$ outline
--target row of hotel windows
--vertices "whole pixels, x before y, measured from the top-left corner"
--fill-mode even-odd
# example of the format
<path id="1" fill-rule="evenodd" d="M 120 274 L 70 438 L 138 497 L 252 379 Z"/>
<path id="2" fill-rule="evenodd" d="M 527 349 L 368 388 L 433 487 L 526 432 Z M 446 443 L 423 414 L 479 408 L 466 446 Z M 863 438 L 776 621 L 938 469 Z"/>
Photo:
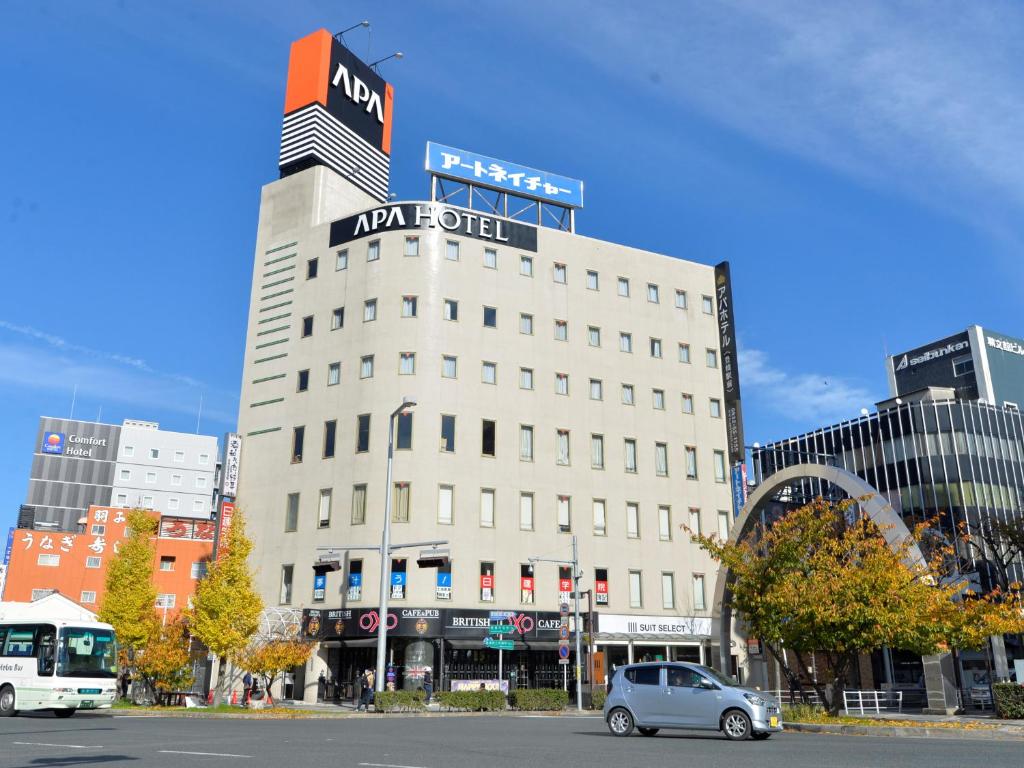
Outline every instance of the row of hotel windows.
<path id="1" fill-rule="evenodd" d="M 395 448 L 399 450 L 412 450 L 413 413 L 407 411 L 399 415 L 396 433 Z M 496 421 L 483 419 L 481 423 L 480 454 L 485 457 L 496 457 Z M 519 425 L 519 461 L 533 461 L 535 452 L 535 429 L 533 425 Z M 571 465 L 571 431 L 566 429 L 555 429 L 556 465 L 567 466 Z M 440 452 L 454 453 L 456 441 L 455 430 L 456 416 L 441 414 Z M 369 452 L 371 414 L 361 414 L 357 417 L 355 453 Z M 590 437 L 590 459 L 592 468 L 605 470 L 605 436 L 593 432 Z M 337 446 L 337 420 L 325 421 L 322 445 L 322 458 L 334 458 Z M 623 438 L 623 458 L 624 470 L 629 473 L 638 473 L 638 452 L 636 438 Z M 668 443 L 654 442 L 654 463 L 656 475 L 668 477 L 669 473 Z M 293 427 L 291 463 L 301 463 L 304 456 L 305 426 Z M 697 447 L 686 445 L 684 449 L 685 478 L 691 480 L 698 480 Z M 712 451 L 714 478 L 719 483 L 726 483 L 726 469 L 725 452 L 717 449 Z"/>
<path id="2" fill-rule="evenodd" d="M 192 513 L 201 513 L 209 511 L 209 501 L 202 499 L 193 499 L 192 504 Z M 139 506 L 144 509 L 155 509 L 155 498 L 151 495 L 144 495 L 140 497 Z M 173 496 L 168 498 L 167 503 L 167 511 L 179 511 L 181 507 L 181 502 L 179 498 Z M 121 507 L 126 507 L 129 505 L 128 494 L 124 493 L 117 493 L 114 506 Z"/>
<path id="3" fill-rule="evenodd" d="M 568 284 L 568 268 L 564 263 L 554 262 L 552 270 L 552 278 L 555 283 Z M 531 256 L 519 255 L 519 274 L 525 277 L 534 277 L 534 260 Z M 406 236 L 404 255 L 410 257 L 420 256 L 420 241 L 418 236 Z M 483 267 L 498 270 L 498 253 L 496 249 L 484 247 L 483 252 Z M 461 254 L 461 243 L 455 240 L 447 240 L 445 251 L 446 258 L 451 261 L 459 261 Z M 381 254 L 380 240 L 372 240 L 367 243 L 367 262 L 379 261 Z M 586 270 L 586 286 L 588 290 L 600 291 L 600 276 L 597 270 Z M 617 276 L 617 295 L 624 298 L 631 297 L 630 279 L 626 277 Z M 660 286 L 654 283 L 646 283 L 647 302 L 660 304 Z M 335 271 L 348 269 L 349 253 L 347 248 L 336 252 Z M 319 258 L 307 259 L 306 278 L 311 279 L 318 277 Z M 685 290 L 675 289 L 675 307 L 684 310 L 688 308 L 687 294 Z M 712 296 L 703 295 L 701 304 L 702 312 L 709 316 L 714 314 L 714 301 Z"/>
<path id="4" fill-rule="evenodd" d="M 60 554 L 42 553 L 37 556 L 37 565 L 44 567 L 60 567 Z M 190 577 L 195 580 L 206 576 L 208 563 L 204 561 L 198 561 L 191 564 Z M 159 570 L 163 572 L 173 572 L 176 559 L 174 556 L 161 556 Z M 98 569 L 102 567 L 102 558 L 98 556 L 88 556 L 84 567 L 88 569 Z"/>
<path id="5" fill-rule="evenodd" d="M 156 484 L 159 480 L 156 472 L 146 471 L 144 477 L 145 484 Z M 119 480 L 125 482 L 130 482 L 132 479 L 132 471 L 123 467 L 119 472 Z M 195 486 L 198 490 L 207 488 L 208 478 L 203 475 L 195 477 Z M 170 478 L 170 485 L 175 486 L 182 486 L 182 476 L 177 474 L 172 474 Z"/>
<path id="6" fill-rule="evenodd" d="M 405 558 L 393 558 L 391 562 L 391 600 L 404 600 L 408 593 L 409 564 Z M 479 565 L 479 601 L 486 603 L 495 603 L 496 583 L 494 562 L 481 561 Z M 536 583 L 533 564 L 520 564 L 519 592 L 521 604 L 531 605 L 536 603 Z M 349 563 L 349 569 L 346 596 L 348 601 L 356 602 L 363 598 L 363 560 L 354 560 Z M 629 591 L 629 608 L 644 608 L 643 571 L 629 570 L 627 579 Z M 661 572 L 661 607 L 670 611 L 677 608 L 674 572 Z M 704 574 L 692 573 L 691 578 L 691 609 L 698 612 L 707 610 Z M 610 585 L 607 568 L 595 568 L 595 603 L 600 606 L 610 606 Z M 435 600 L 452 600 L 452 565 L 437 568 Z M 291 605 L 293 598 L 294 563 L 281 566 L 281 575 L 279 601 L 282 605 Z M 559 601 L 565 601 L 571 588 L 571 570 L 566 567 L 559 567 Z M 317 603 L 326 601 L 326 589 L 317 589 L 315 584 L 311 602 Z"/>
<path id="7" fill-rule="evenodd" d="M 392 521 L 396 523 L 406 523 L 410 521 L 411 488 L 409 482 L 395 482 L 393 488 Z M 439 525 L 454 525 L 454 485 L 442 484 L 438 486 L 436 521 Z M 496 528 L 496 489 L 482 487 L 479 491 L 479 526 L 487 528 Z M 535 493 L 523 491 L 519 495 L 519 529 L 525 531 L 535 531 Z M 355 484 L 353 488 L 351 503 L 351 525 L 366 524 L 367 484 Z M 556 495 L 556 528 L 559 533 L 573 532 L 571 496 Z M 642 522 L 640 506 L 637 502 L 625 502 L 625 528 L 626 538 L 641 539 Z M 592 499 L 592 533 L 597 536 L 606 536 L 608 532 L 607 502 L 603 499 Z M 333 488 L 320 489 L 317 511 L 317 528 L 327 528 L 331 525 Z M 673 541 L 672 507 L 668 505 L 657 505 L 657 528 L 659 541 Z M 296 532 L 299 526 L 300 494 L 296 492 L 287 494 L 284 527 L 285 532 Z M 688 508 L 687 525 L 690 534 L 698 535 L 703 532 L 700 508 Z M 730 519 L 728 511 L 719 510 L 717 514 L 718 535 L 724 542 L 728 537 Z"/>
<path id="8" fill-rule="evenodd" d="M 418 316 L 418 296 L 402 296 L 401 318 L 414 318 Z M 443 299 L 443 318 L 448 321 L 458 321 L 458 301 L 453 299 Z M 519 333 L 525 335 L 534 335 L 534 315 L 527 313 L 519 313 Z M 486 328 L 497 328 L 497 308 L 484 305 L 482 309 L 482 325 Z M 363 322 L 376 322 L 378 303 L 376 298 L 364 300 Z M 602 346 L 602 330 L 599 326 L 587 325 L 588 346 L 598 348 Z M 632 332 L 619 331 L 619 351 L 633 354 L 634 348 Z M 555 319 L 554 324 L 554 340 L 568 341 L 568 320 Z M 331 331 L 344 328 L 345 306 L 332 309 Z M 663 358 L 663 343 L 661 338 L 649 337 L 649 351 L 651 358 Z M 301 328 L 301 337 L 306 338 L 313 336 L 315 316 L 311 315 L 303 318 Z M 688 343 L 678 342 L 678 362 L 689 364 L 691 360 L 691 349 Z M 710 368 L 718 368 L 717 350 L 708 347 L 705 351 L 706 366 Z"/>
<path id="9" fill-rule="evenodd" d="M 185 451 L 176 449 L 173 453 L 173 461 L 176 463 L 185 463 Z M 135 456 L 135 447 L 130 445 L 124 445 L 122 448 L 122 455 L 127 458 L 131 458 Z M 150 448 L 148 452 L 148 458 L 151 460 L 159 460 L 161 452 L 159 448 Z M 206 466 L 209 462 L 209 454 L 202 453 L 198 455 L 198 464 Z"/>

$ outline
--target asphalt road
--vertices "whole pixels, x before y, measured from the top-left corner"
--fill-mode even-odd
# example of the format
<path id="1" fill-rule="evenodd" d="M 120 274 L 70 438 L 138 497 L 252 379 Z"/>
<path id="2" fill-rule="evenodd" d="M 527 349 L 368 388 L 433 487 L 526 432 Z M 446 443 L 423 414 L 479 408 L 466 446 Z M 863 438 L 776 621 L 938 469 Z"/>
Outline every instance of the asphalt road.
<path id="1" fill-rule="evenodd" d="M 135 766 L 149 768 L 195 766 L 357 768 L 574 768 L 698 766 L 702 768 L 797 768 L 826 766 L 830 768 L 967 768 L 981 764 L 987 768 L 1019 768 L 1024 762 L 1024 743 L 1013 742 L 855 737 L 782 733 L 765 742 L 730 743 L 717 734 L 683 733 L 622 739 L 610 736 L 600 718 L 556 717 L 467 717 L 427 718 L 367 716 L 359 719 L 275 720 L 117 716 L 83 712 L 61 721 L 48 714 L 0 719 L 0 768 L 39 768 L 87 766 Z"/>

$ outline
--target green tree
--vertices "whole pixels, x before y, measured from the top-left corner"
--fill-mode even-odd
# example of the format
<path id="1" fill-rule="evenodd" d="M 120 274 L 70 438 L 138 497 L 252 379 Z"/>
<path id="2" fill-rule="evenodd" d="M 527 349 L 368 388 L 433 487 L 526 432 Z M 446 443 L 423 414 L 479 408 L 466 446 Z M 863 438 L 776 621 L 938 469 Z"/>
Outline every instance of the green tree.
<path id="1" fill-rule="evenodd" d="M 253 585 L 253 577 L 247 561 L 252 548 L 251 540 L 245 534 L 244 518 L 240 510 L 236 510 L 226 534 L 219 543 L 218 558 L 211 565 L 205 578 L 198 583 L 190 617 L 190 630 L 218 659 L 218 675 L 214 704 L 220 704 L 224 698 L 228 658 L 233 659 L 247 648 L 250 638 L 258 629 L 263 603 Z"/>

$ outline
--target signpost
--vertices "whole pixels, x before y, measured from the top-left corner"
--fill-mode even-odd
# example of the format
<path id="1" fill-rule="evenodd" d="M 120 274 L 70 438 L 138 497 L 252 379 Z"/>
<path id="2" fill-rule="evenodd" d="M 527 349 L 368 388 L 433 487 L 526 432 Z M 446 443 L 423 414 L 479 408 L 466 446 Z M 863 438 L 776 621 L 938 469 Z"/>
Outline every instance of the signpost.
<path id="1" fill-rule="evenodd" d="M 500 651 L 506 650 L 510 651 L 514 649 L 514 640 L 497 639 L 490 637 L 486 637 L 483 642 L 485 647 L 496 649 Z M 499 676 L 501 674 L 499 662 Z"/>
<path id="2" fill-rule="evenodd" d="M 503 640 L 503 634 L 513 634 L 514 630 L 509 620 L 515 615 L 510 611 L 490 611 L 489 618 L 488 637 L 484 638 L 484 646 L 498 650 L 498 678 L 500 690 L 503 673 L 503 651 L 514 649 L 514 640 Z M 489 636 L 497 634 L 497 638 Z"/>

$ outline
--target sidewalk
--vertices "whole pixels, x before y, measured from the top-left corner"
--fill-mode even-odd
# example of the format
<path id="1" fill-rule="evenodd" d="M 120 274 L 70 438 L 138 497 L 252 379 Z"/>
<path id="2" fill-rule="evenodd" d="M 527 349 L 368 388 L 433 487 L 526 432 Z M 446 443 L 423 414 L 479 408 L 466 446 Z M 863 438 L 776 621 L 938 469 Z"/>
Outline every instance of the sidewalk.
<path id="1" fill-rule="evenodd" d="M 786 722 L 785 726 L 787 730 L 802 732 L 913 738 L 1005 740 L 1024 741 L 1024 720 L 1003 720 L 986 713 L 955 715 L 931 715 L 900 713 L 872 714 L 850 716 L 863 721 L 879 720 L 879 725 L 859 723 L 812 723 Z"/>

